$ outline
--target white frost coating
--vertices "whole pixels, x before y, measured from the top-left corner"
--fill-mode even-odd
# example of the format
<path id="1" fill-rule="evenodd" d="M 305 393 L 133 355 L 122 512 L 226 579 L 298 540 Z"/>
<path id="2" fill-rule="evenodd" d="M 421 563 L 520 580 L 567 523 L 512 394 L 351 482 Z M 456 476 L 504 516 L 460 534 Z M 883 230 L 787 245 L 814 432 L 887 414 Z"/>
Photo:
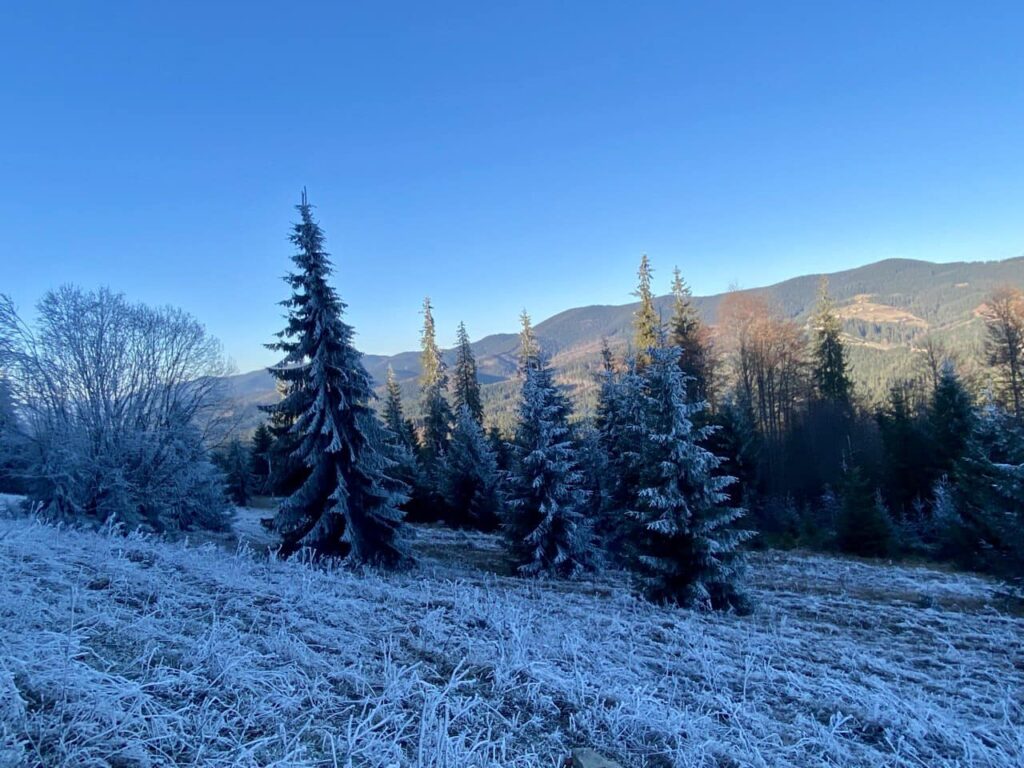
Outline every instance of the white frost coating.
<path id="1" fill-rule="evenodd" d="M 576 746 L 589 746 L 627 766 L 1008 766 L 1024 764 L 1024 620 L 998 611 L 998 585 L 976 577 L 799 555 L 754 555 L 749 573 L 756 612 L 748 618 L 655 607 L 632 596 L 622 575 L 572 582 L 511 578 L 497 538 L 421 527 L 416 545 L 424 566 L 411 573 L 387 576 L 310 569 L 298 562 L 265 561 L 248 554 L 53 528 L 22 520 L 0 520 L 0 765 L 124 766 L 556 766 Z"/>

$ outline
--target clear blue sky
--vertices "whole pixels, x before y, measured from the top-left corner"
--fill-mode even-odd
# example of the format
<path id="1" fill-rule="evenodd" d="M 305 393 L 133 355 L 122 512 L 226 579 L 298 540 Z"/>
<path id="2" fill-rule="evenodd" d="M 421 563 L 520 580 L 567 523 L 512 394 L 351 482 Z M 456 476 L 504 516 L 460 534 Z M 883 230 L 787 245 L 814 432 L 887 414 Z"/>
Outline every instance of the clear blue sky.
<path id="1" fill-rule="evenodd" d="M 393 353 L 417 345 L 421 297 L 432 295 L 444 344 L 463 318 L 474 337 L 514 328 L 522 306 L 539 319 L 577 304 L 627 302 L 639 256 L 650 253 L 661 292 L 667 290 L 671 267 L 678 264 L 698 294 L 901 256 L 937 260 L 1006 258 L 1024 253 L 1024 2 L 582 2 L 6 3 L 0 21 L 0 287 L 26 308 L 60 282 L 113 286 L 142 301 L 180 304 L 206 322 L 244 371 L 271 361 L 261 346 L 277 328 L 290 247 L 285 240 L 301 187 L 308 187 L 338 267 L 336 281 L 365 352 Z"/>

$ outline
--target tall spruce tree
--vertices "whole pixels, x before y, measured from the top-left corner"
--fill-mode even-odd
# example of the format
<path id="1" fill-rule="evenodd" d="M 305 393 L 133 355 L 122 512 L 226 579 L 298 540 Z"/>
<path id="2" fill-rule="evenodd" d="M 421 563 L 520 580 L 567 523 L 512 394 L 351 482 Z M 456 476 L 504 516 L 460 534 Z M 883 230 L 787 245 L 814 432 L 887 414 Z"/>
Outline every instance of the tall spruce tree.
<path id="1" fill-rule="evenodd" d="M 852 384 L 848 374 L 845 350 L 841 338 L 842 327 L 840 319 L 835 309 L 835 303 L 828 291 L 828 280 L 823 277 L 820 283 L 817 304 L 812 321 L 814 336 L 813 361 L 813 378 L 818 396 L 823 399 L 847 407 L 851 404 Z"/>
<path id="2" fill-rule="evenodd" d="M 453 415 L 445 394 L 448 386 L 447 368 L 436 340 L 436 332 L 430 297 L 424 299 L 423 309 L 424 321 L 421 336 L 421 360 L 420 399 L 423 422 L 423 432 L 422 449 L 429 470 L 432 474 L 438 469 L 436 465 L 446 451 Z"/>
<path id="3" fill-rule="evenodd" d="M 673 274 L 673 313 L 669 324 L 668 343 L 680 350 L 680 367 L 687 378 L 688 398 L 690 402 L 707 401 L 711 392 L 710 384 L 712 369 L 708 333 L 692 300 L 691 292 L 677 267 Z"/>
<path id="4" fill-rule="evenodd" d="M 475 358 L 471 346 L 468 334 L 464 323 L 460 322 L 457 331 L 457 337 L 456 360 L 452 378 L 453 404 L 456 414 L 465 406 L 478 424 L 483 424 L 483 408 Z"/>
<path id="5" fill-rule="evenodd" d="M 442 477 L 442 490 L 449 512 L 449 524 L 458 528 L 469 528 L 485 531 L 493 531 L 498 527 L 502 503 L 500 487 L 501 481 L 497 462 L 482 427 L 468 406 L 464 404 L 458 409 Z"/>
<path id="6" fill-rule="evenodd" d="M 687 402 L 686 375 L 679 369 L 679 349 L 655 349 L 642 376 L 638 491 L 631 513 L 640 523 L 634 563 L 650 599 L 703 608 L 742 608 L 746 602 L 737 590 L 737 578 L 742 565 L 741 544 L 753 534 L 733 526 L 744 514 L 744 509 L 729 506 L 727 489 L 735 479 L 718 473 L 722 460 L 702 446 L 713 427 L 695 428 L 694 417 L 706 404 Z"/>
<path id="7" fill-rule="evenodd" d="M 324 237 L 304 192 L 298 208 L 300 219 L 289 238 L 298 250 L 292 257 L 296 269 L 285 278 L 293 294 L 281 304 L 288 309 L 287 326 L 268 347 L 285 355 L 280 363 L 268 370 L 287 388 L 285 398 L 267 410 L 293 423 L 289 431 L 297 440 L 296 454 L 309 470 L 303 484 L 279 506 L 273 525 L 282 538 L 284 556 L 306 547 L 321 556 L 346 556 L 353 562 L 393 567 L 409 560 L 399 535 L 402 517 L 397 505 L 403 500 L 399 487 L 385 474 L 389 463 L 379 438 L 382 431 L 370 404 L 373 397 L 371 380 L 352 341 L 353 329 L 341 319 L 345 306 L 328 282 L 333 268 L 324 247 Z"/>
<path id="8" fill-rule="evenodd" d="M 642 367 L 648 363 L 650 359 L 649 350 L 661 345 L 663 335 L 660 317 L 654 305 L 654 295 L 652 289 L 652 269 L 647 255 L 643 254 L 638 271 L 638 285 L 634 295 L 640 299 L 640 305 L 634 314 L 633 320 L 635 352 L 638 364 Z"/>
<path id="9" fill-rule="evenodd" d="M 554 382 L 551 368 L 537 351 L 529 324 L 525 317 L 521 358 L 524 374 L 518 424 L 513 447 L 514 467 L 510 481 L 511 494 L 505 532 L 521 573 L 530 575 L 549 574 L 567 577 L 577 574 L 592 563 L 594 554 L 592 535 L 584 515 L 587 502 L 582 475 L 574 459 L 574 447 L 568 422 L 570 407 L 568 400 Z"/>

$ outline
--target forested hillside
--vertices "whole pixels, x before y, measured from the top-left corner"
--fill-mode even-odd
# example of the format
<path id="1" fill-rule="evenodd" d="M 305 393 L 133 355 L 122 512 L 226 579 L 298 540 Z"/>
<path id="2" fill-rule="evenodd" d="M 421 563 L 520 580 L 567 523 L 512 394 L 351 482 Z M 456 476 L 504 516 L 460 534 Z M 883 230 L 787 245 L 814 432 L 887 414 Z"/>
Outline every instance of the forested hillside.
<path id="1" fill-rule="evenodd" d="M 1003 261 L 938 263 L 905 259 L 891 259 L 828 275 L 830 292 L 836 300 L 851 361 L 851 374 L 860 396 L 872 402 L 880 400 L 893 380 L 915 374 L 922 366 L 922 355 L 915 347 L 929 334 L 968 363 L 976 356 L 982 332 L 978 311 L 991 291 L 1002 284 L 1024 285 L 1024 256 Z M 537 324 L 535 330 L 542 347 L 552 356 L 552 363 L 560 382 L 570 385 L 583 416 L 593 409 L 593 376 L 604 338 L 616 352 L 630 346 L 636 303 L 618 305 L 598 305 L 568 309 Z M 491 420 L 503 425 L 510 420 L 517 393 L 512 378 L 516 368 L 517 334 L 506 333 L 488 336 L 472 344 L 477 361 L 486 410 Z M 821 275 L 811 274 L 740 293 L 766 296 L 785 316 L 805 322 L 813 308 Z M 415 394 L 420 367 L 420 351 L 411 351 L 389 356 L 366 354 L 363 361 L 380 389 L 388 367 L 392 367 L 413 416 L 417 415 Z M 260 418 L 255 405 L 273 402 L 277 396 L 270 375 L 261 370 L 232 377 L 230 383 L 237 401 L 242 429 L 252 429 Z M 714 327 L 724 293 L 692 299 L 705 322 Z M 656 309 L 666 321 L 671 314 L 673 298 L 667 293 L 656 299 Z M 656 288 L 668 288 L 668 269 L 662 269 Z M 444 354 L 450 365 L 455 356 L 454 348 Z M 442 329 L 442 339 L 454 334 L 454 329 Z M 623 286 L 624 296 L 632 286 Z"/>

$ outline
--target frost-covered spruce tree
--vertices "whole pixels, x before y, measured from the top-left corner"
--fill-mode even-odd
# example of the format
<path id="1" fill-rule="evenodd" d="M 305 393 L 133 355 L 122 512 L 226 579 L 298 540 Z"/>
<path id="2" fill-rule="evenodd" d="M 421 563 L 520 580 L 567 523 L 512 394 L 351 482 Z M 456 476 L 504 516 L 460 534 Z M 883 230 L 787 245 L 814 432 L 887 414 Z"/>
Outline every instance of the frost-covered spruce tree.
<path id="1" fill-rule="evenodd" d="M 495 530 L 500 522 L 501 500 L 501 479 L 496 460 L 485 434 L 468 405 L 462 405 L 457 414 L 442 475 L 441 489 L 448 507 L 449 523 L 455 527 L 491 531 Z"/>
<path id="2" fill-rule="evenodd" d="M 614 561 L 625 564 L 630 561 L 630 548 L 637 537 L 632 532 L 637 522 L 625 512 L 634 507 L 639 483 L 641 423 L 642 419 L 641 378 L 632 359 L 626 360 L 626 371 L 615 372 L 609 350 L 604 354 L 605 364 L 601 373 L 596 420 L 597 437 L 607 462 L 602 469 L 602 509 L 595 526 L 602 545 Z"/>
<path id="3" fill-rule="evenodd" d="M 324 247 L 324 237 L 304 193 L 299 207 L 300 221 L 294 225 L 290 239 L 298 251 L 292 258 L 296 269 L 285 278 L 293 292 L 282 304 L 288 309 L 287 326 L 269 348 L 284 353 L 283 361 L 268 370 L 286 386 L 286 397 L 270 408 L 270 412 L 292 422 L 290 432 L 297 440 L 296 454 L 310 471 L 301 486 L 280 505 L 273 526 L 283 539 L 282 554 L 286 555 L 307 547 L 319 556 L 345 556 L 354 562 L 391 567 L 407 562 L 408 556 L 399 537 L 402 515 L 397 506 L 404 500 L 396 483 L 386 475 L 390 463 L 382 443 L 383 430 L 369 404 L 374 396 L 368 374 L 353 343 L 353 329 L 341 319 L 345 305 L 327 282 L 333 268 Z"/>
<path id="4" fill-rule="evenodd" d="M 574 447 L 568 423 L 570 408 L 568 400 L 555 383 L 551 369 L 537 348 L 528 317 L 524 312 L 520 365 L 524 375 L 518 421 L 513 447 L 513 469 L 510 481 L 511 492 L 505 530 L 520 571 L 529 575 L 551 574 L 566 577 L 576 575 L 593 562 L 594 545 L 590 528 L 584 514 L 587 502 L 582 475 L 574 460 Z"/>
<path id="5" fill-rule="evenodd" d="M 743 606 L 743 602 L 736 585 L 742 560 L 740 545 L 753 534 L 733 526 L 744 514 L 744 509 L 729 506 L 727 488 L 735 479 L 716 472 L 723 461 L 702 446 L 713 427 L 695 428 L 692 418 L 706 406 L 703 402 L 688 403 L 686 377 L 678 365 L 679 349 L 651 349 L 650 362 L 643 375 L 642 410 L 638 489 L 635 508 L 630 511 L 641 524 L 634 565 L 651 600 L 697 607 L 718 609 Z"/>
<path id="6" fill-rule="evenodd" d="M 452 389 L 454 410 L 457 414 L 461 408 L 466 407 L 479 425 L 483 423 L 483 408 L 476 362 L 471 346 L 468 334 L 464 323 L 460 322 L 457 332 L 456 360 L 452 378 Z"/>

